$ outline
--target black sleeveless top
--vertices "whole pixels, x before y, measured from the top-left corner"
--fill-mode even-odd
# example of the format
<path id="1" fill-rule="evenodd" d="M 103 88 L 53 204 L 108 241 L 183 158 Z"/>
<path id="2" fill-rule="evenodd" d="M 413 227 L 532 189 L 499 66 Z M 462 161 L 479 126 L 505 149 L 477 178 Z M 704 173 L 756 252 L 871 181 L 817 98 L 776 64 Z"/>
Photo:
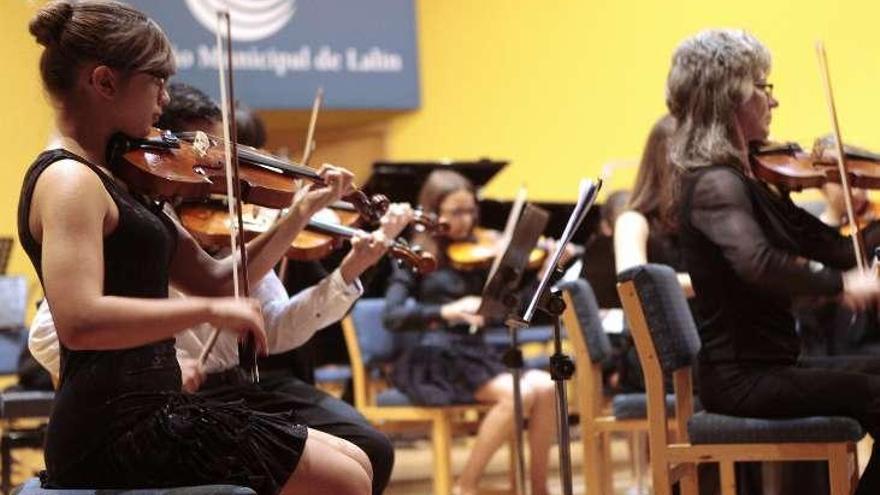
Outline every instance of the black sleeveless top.
<path id="1" fill-rule="evenodd" d="M 146 392 L 181 391 L 181 379 L 174 348 L 174 339 L 169 339 L 136 348 L 110 351 L 73 351 L 61 344 L 61 375 L 46 448 L 47 469 L 52 472 L 73 461 L 68 456 L 86 455 L 94 448 L 100 447 L 107 437 L 127 428 L 139 419 L 136 414 L 122 421 L 107 422 L 107 418 L 120 418 L 119 407 L 125 407 L 126 398 Z M 141 201 L 127 191 L 112 178 L 86 160 L 67 151 L 58 149 L 43 152 L 26 173 L 19 203 L 18 217 L 19 239 L 42 282 L 41 247 L 31 235 L 28 222 L 32 197 L 38 177 L 49 165 L 60 160 L 71 159 L 86 165 L 97 174 L 119 210 L 119 219 L 117 228 L 104 239 L 103 252 L 105 262 L 104 281 L 104 294 L 126 297 L 153 298 L 168 298 L 168 268 L 176 239 L 175 227 L 161 211 L 159 206 Z M 78 446 L 75 452 L 63 452 L 73 445 Z"/>
<path id="2" fill-rule="evenodd" d="M 679 241 L 679 236 L 677 232 L 671 231 L 658 220 L 654 214 L 647 220 L 649 224 L 649 233 L 647 238 L 646 255 L 648 262 L 668 265 L 673 268 L 676 272 L 687 272 L 686 265 L 683 258 L 682 251 Z"/>
<path id="3" fill-rule="evenodd" d="M 251 410 L 241 402 L 216 402 L 200 396 L 181 393 L 181 377 L 172 338 L 135 348 L 106 351 L 74 351 L 61 346 L 61 380 L 48 430 L 45 454 L 47 472 L 43 485 L 52 488 L 154 488 L 222 483 L 249 486 L 261 495 L 278 493 L 294 470 L 304 449 L 308 431 L 290 412 L 273 414 Z M 42 280 L 40 245 L 31 237 L 28 220 L 35 183 L 42 172 L 55 161 L 70 159 L 83 163 L 98 175 L 120 212 L 116 229 L 104 238 L 104 295 L 160 299 L 168 297 L 169 267 L 176 240 L 176 228 L 158 206 L 132 195 L 98 167 L 65 150 L 53 150 L 42 153 L 25 175 L 18 215 L 20 240 Z"/>

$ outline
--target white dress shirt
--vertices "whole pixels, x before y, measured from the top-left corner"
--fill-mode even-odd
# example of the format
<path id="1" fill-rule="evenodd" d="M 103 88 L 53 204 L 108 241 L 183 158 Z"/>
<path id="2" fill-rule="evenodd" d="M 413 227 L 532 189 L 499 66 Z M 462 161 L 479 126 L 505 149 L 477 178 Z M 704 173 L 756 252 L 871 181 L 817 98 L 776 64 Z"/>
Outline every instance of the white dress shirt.
<path id="1" fill-rule="evenodd" d="M 343 318 L 352 305 L 363 292 L 362 286 L 358 280 L 347 286 L 338 269 L 318 283 L 290 297 L 275 273 L 271 271 L 253 288 L 252 296 L 260 301 L 265 322 L 269 354 L 277 354 L 291 350 L 305 343 L 319 330 Z M 33 357 L 54 376 L 59 376 L 60 366 L 60 355 L 58 338 L 48 303 L 45 299 L 40 305 L 30 327 L 28 345 Z M 209 373 L 222 371 L 238 365 L 238 346 L 237 333 L 221 332 L 215 345 L 205 364 L 205 371 Z M 177 357 L 197 359 L 213 330 L 209 324 L 202 324 L 176 334 Z M 185 297 L 176 291 L 171 290 L 172 297 Z"/>

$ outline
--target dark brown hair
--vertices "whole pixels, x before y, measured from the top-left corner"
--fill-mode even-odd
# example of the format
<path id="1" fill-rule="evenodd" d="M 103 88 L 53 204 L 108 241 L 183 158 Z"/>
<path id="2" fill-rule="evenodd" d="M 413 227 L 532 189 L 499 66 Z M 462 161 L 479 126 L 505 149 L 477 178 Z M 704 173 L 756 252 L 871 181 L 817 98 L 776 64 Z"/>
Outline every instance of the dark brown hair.
<path id="1" fill-rule="evenodd" d="M 180 82 L 174 82 L 167 86 L 170 99 L 168 104 L 164 108 L 157 124 L 158 128 L 175 132 L 183 132 L 189 123 L 204 121 L 212 123 L 220 121 L 222 116 L 220 108 L 208 95 L 193 86 Z"/>
<path id="2" fill-rule="evenodd" d="M 472 183 L 465 177 L 457 172 L 449 170 L 435 170 L 428 175 L 418 195 L 418 202 L 423 211 L 439 215 L 440 206 L 447 196 L 453 193 L 464 190 L 469 192 L 476 197 L 476 190 Z M 423 233 L 416 233 L 413 239 L 413 244 L 417 245 L 436 256 L 441 265 L 446 263 L 445 248 L 449 241 L 445 238 L 438 239 Z M 478 218 L 474 217 L 474 226 L 478 225 Z"/>
<path id="3" fill-rule="evenodd" d="M 45 47 L 40 60 L 40 69 L 44 86 L 50 94 L 57 98 L 63 97 L 73 86 L 76 80 L 76 71 L 85 63 L 95 62 L 116 69 L 126 71 L 143 71 L 164 79 L 174 73 L 175 67 L 171 45 L 160 27 L 142 13 L 130 6 L 114 1 L 83 0 L 78 2 L 64 1 L 51 2 L 40 9 L 29 24 L 29 30 L 39 44 Z"/>
<path id="4" fill-rule="evenodd" d="M 237 137 L 238 143 L 256 148 L 260 148 L 264 147 L 267 139 L 267 134 L 265 125 L 261 117 L 249 107 L 241 102 L 236 102 L 235 111 L 235 115 L 237 131 Z"/>
<path id="5" fill-rule="evenodd" d="M 636 179 L 628 204 L 629 209 L 637 211 L 646 217 L 651 225 L 658 225 L 670 232 L 677 230 L 676 194 L 679 173 L 677 169 L 668 159 L 668 140 L 675 130 L 675 119 L 667 114 L 658 120 L 651 129 L 644 149 Z"/>

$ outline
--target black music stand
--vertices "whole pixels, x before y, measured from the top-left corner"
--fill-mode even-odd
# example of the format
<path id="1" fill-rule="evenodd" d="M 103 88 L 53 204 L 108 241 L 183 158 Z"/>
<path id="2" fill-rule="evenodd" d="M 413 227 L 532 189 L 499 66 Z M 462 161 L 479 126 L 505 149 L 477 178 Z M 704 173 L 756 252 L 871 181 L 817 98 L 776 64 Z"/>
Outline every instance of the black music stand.
<path id="1" fill-rule="evenodd" d="M 550 315 L 554 324 L 554 352 L 550 360 L 550 374 L 556 384 L 557 410 L 557 430 L 559 438 L 560 473 L 564 495 L 572 495 L 572 476 L 566 383 L 574 373 L 575 368 L 572 359 L 562 352 L 562 341 L 559 317 L 565 311 L 565 304 L 557 289 L 552 289 L 550 284 L 556 273 L 563 252 L 595 201 L 602 184 L 601 179 L 594 183 L 585 179 L 581 182 L 577 203 L 549 261 L 551 269 L 547 269 L 522 317 L 517 316 L 519 302 L 514 292 L 527 263 L 528 255 L 541 232 L 534 234 L 536 220 L 527 218 L 527 214 L 535 211 L 535 207 L 527 206 L 498 268 L 487 285 L 483 295 L 483 301 L 479 312 L 487 317 L 493 317 L 506 310 L 508 315 L 506 322 L 510 333 L 511 348 L 505 356 L 505 362 L 511 370 L 513 380 L 515 426 L 515 445 L 517 453 L 516 474 L 516 494 L 525 494 L 523 439 L 524 414 L 521 401 L 520 374 L 522 366 L 522 354 L 518 347 L 518 331 L 530 326 L 535 312 L 540 309 Z M 547 217 L 545 212 L 544 225 Z"/>
<path id="2" fill-rule="evenodd" d="M 516 294 L 522 276 L 528 267 L 529 255 L 536 245 L 548 222 L 549 213 L 542 209 L 527 203 L 520 217 L 495 272 L 490 275 L 482 295 L 481 305 L 477 312 L 485 317 L 486 321 L 509 319 L 518 313 L 520 301 Z M 523 445 L 524 413 L 522 406 L 520 382 L 523 365 L 523 359 L 518 340 L 518 327 L 510 326 L 510 345 L 504 356 L 503 360 L 513 377 L 513 393 L 515 430 L 514 445 L 516 451 L 515 476 L 515 494 L 524 494 L 524 481 L 525 465 Z"/>
<path id="3" fill-rule="evenodd" d="M 471 161 L 404 161 L 397 162 L 385 161 L 380 161 L 373 164 L 371 175 L 363 186 L 363 190 L 369 194 L 383 194 L 393 201 L 406 202 L 415 205 L 418 201 L 418 194 L 428 175 L 435 170 L 451 170 L 459 173 L 469 179 L 478 190 L 486 184 L 509 163 L 504 160 L 491 160 L 486 157 Z"/>

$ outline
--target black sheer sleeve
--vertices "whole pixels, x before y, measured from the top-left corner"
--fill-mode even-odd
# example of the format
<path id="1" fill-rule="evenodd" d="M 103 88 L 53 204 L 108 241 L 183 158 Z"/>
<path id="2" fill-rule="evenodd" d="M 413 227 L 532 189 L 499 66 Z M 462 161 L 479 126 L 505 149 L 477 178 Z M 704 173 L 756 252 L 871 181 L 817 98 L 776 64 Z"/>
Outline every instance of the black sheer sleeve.
<path id="1" fill-rule="evenodd" d="M 689 212 L 689 219 L 693 227 L 717 245 L 735 273 L 746 282 L 771 292 L 790 296 L 838 294 L 842 289 L 842 279 L 840 271 L 815 261 L 809 261 L 800 256 L 782 250 L 772 245 L 756 218 L 754 208 L 745 179 L 734 170 L 723 167 L 717 167 L 700 174 L 693 186 Z M 820 253 L 818 243 L 810 248 L 816 254 Z"/>
<path id="2" fill-rule="evenodd" d="M 856 264 L 852 240 L 849 236 L 844 236 L 839 233 L 838 229 L 828 226 L 819 219 L 802 209 L 793 206 L 792 211 L 799 223 L 804 226 L 803 230 L 806 234 L 801 240 L 801 246 L 807 258 L 817 260 L 828 266 L 844 270 L 854 268 Z M 862 229 L 862 235 L 866 249 L 866 255 L 871 258 L 875 249 L 880 245 L 880 221 L 874 221 Z"/>
<path id="3" fill-rule="evenodd" d="M 409 269 L 398 266 L 394 266 L 386 293 L 384 314 L 383 319 L 386 328 L 392 331 L 401 331 L 424 330 L 431 326 L 442 323 L 441 310 L 441 305 L 424 303 L 416 299 L 418 279 Z"/>

